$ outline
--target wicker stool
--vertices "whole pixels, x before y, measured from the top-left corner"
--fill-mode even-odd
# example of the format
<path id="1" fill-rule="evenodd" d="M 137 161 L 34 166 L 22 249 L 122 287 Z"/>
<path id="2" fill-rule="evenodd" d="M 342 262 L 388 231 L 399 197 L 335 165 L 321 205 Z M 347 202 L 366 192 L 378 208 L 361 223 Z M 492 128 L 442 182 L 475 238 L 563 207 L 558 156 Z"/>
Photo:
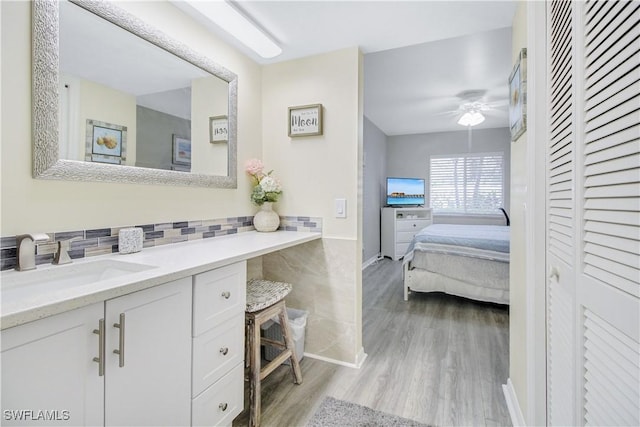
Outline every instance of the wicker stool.
<path id="1" fill-rule="evenodd" d="M 245 366 L 249 366 L 250 402 L 249 427 L 256 427 L 260 425 L 261 407 L 261 381 L 285 361 L 289 359 L 292 373 L 296 384 L 302 384 L 302 377 L 298 360 L 295 353 L 295 349 L 292 336 L 290 331 L 284 298 L 291 290 L 291 285 L 287 283 L 264 280 L 250 280 L 247 284 L 245 319 L 246 329 L 246 349 Z M 276 341 L 260 337 L 261 325 L 277 315 L 279 316 L 284 342 Z M 261 369 L 261 344 L 269 345 L 281 349 L 281 353 Z"/>

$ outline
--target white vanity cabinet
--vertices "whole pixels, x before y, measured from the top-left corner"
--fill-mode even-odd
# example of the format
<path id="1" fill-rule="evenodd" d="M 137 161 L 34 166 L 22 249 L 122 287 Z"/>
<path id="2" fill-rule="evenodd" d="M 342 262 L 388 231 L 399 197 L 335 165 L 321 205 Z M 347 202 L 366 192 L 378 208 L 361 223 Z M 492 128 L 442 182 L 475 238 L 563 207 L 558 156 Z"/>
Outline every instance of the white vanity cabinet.
<path id="1" fill-rule="evenodd" d="M 92 359 L 99 356 L 99 336 L 93 333 L 104 313 L 104 302 L 95 304 L 4 330 L 1 334 L 1 389 L 2 425 L 103 425 L 104 377 L 98 375 L 98 364 Z"/>
<path id="2" fill-rule="evenodd" d="M 187 277 L 164 285 L 151 288 L 106 301 L 105 306 L 106 339 L 105 356 L 105 425 L 165 426 L 190 425 L 191 353 L 191 307 L 192 301 L 191 278 Z"/>
<path id="3" fill-rule="evenodd" d="M 231 426 L 233 419 L 242 411 L 244 402 L 244 313 L 246 302 L 246 262 L 243 261 L 194 276 L 193 303 L 193 365 L 192 402 L 192 425 L 203 426 Z"/>
<path id="4" fill-rule="evenodd" d="M 47 271 L 41 271 L 42 281 L 31 295 L 27 289 L 11 300 L 2 297 L 0 340 L 1 400 L 0 425 L 181 425 L 230 426 L 244 406 L 244 320 L 247 268 L 245 260 L 322 238 L 321 232 L 288 232 L 268 233 L 246 232 L 222 238 L 174 245 L 127 256 L 127 261 L 159 267 L 62 290 L 56 287 L 47 288 Z M 2 272 L 3 286 L 8 278 L 18 283 L 24 272 Z M 47 411 L 50 418 L 34 420 L 38 410 Z M 112 255 L 96 262 L 120 260 L 120 255 Z M 24 420 L 16 423 L 10 418 L 12 411 Z M 75 263 L 70 266 L 50 266 L 48 271 L 74 267 Z M 92 260 L 85 260 L 87 269 L 91 269 Z M 99 376 L 100 365 L 105 373 Z"/>
<path id="5" fill-rule="evenodd" d="M 246 283 L 246 262 L 242 261 L 203 273 L 11 328 L 2 331 L 2 425 L 33 425 L 42 414 L 37 411 L 48 411 L 45 424 L 72 425 L 131 425 L 142 426 L 231 425 L 232 421 L 243 409 L 244 367 L 244 318 Z M 24 421 L 13 423 L 20 416 Z"/>
<path id="6" fill-rule="evenodd" d="M 23 421 L 14 423 L 20 425 L 145 425 L 162 426 L 189 425 L 191 408 L 191 319 L 192 290 L 190 277 L 53 316 L 2 331 L 2 425 L 12 425 L 19 414 L 6 411 L 34 411 L 22 415 Z M 100 323 L 102 319 L 104 327 L 104 350 L 101 355 Z M 100 364 L 104 362 L 104 374 L 100 375 Z"/>

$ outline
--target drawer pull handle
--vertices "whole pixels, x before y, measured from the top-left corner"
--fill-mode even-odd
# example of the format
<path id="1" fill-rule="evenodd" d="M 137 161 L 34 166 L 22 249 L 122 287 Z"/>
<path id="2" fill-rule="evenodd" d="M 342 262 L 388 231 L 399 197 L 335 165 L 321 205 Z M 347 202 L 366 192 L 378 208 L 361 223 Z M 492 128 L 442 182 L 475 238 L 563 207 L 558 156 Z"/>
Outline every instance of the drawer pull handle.
<path id="1" fill-rule="evenodd" d="M 94 357 L 93 360 L 94 362 L 98 363 L 98 376 L 104 376 L 105 368 L 104 345 L 105 347 L 105 323 L 104 319 L 99 319 L 99 329 L 94 329 L 93 333 L 98 335 L 99 344 L 98 347 L 98 357 Z"/>
<path id="2" fill-rule="evenodd" d="M 220 402 L 219 407 L 223 412 L 227 410 L 228 404 L 226 403 L 221 403 Z"/>
<path id="3" fill-rule="evenodd" d="M 224 291 L 226 292 L 223 292 L 221 296 L 225 298 L 225 299 L 229 299 L 231 294 L 230 293 L 229 291 Z"/>
<path id="4" fill-rule="evenodd" d="M 119 319 L 119 323 L 114 323 L 113 327 L 119 329 L 119 348 L 112 351 L 119 356 L 119 367 L 124 367 L 125 361 L 125 314 L 120 312 Z"/>
<path id="5" fill-rule="evenodd" d="M 229 349 L 226 347 L 222 348 L 220 348 L 220 353 L 224 356 L 226 356 L 228 353 Z"/>

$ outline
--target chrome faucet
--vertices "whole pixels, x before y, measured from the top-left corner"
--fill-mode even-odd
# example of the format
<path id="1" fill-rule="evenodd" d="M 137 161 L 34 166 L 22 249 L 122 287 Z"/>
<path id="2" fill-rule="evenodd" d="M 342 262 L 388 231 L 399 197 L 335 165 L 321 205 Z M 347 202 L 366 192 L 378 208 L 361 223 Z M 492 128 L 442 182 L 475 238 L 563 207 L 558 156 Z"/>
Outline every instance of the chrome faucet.
<path id="1" fill-rule="evenodd" d="M 24 271 L 31 270 L 36 268 L 35 257 L 36 242 L 49 240 L 49 235 L 42 233 L 36 234 L 25 234 L 16 236 L 17 263 L 15 269 L 19 271 Z"/>

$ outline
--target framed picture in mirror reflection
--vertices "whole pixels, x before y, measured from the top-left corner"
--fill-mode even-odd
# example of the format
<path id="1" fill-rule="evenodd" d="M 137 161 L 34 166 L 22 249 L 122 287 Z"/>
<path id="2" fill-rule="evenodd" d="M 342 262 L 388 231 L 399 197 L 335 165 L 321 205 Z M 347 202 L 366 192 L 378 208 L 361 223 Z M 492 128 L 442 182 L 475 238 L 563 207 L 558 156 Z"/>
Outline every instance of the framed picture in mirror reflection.
<path id="1" fill-rule="evenodd" d="M 127 127 L 123 126 L 91 119 L 87 119 L 86 126 L 85 160 L 88 161 L 113 164 L 120 164 L 126 160 Z"/>
<path id="2" fill-rule="evenodd" d="M 177 165 L 191 165 L 191 142 L 190 138 L 183 137 L 175 134 L 173 134 L 173 151 L 172 162 Z"/>
<path id="3" fill-rule="evenodd" d="M 210 124 L 210 143 L 224 143 L 228 142 L 228 118 L 225 114 L 221 116 L 215 116 L 209 118 Z"/>

